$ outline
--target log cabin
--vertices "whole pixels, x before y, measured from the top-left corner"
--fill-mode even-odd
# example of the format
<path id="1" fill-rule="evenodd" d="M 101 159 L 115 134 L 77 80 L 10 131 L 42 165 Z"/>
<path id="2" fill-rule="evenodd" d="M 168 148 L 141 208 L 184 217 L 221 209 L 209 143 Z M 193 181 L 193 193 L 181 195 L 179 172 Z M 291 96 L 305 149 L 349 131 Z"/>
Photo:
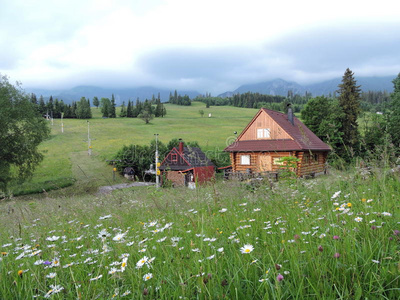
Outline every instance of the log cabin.
<path id="1" fill-rule="evenodd" d="M 315 175 L 326 172 L 326 165 L 327 155 L 332 149 L 321 140 L 298 119 L 294 115 L 290 106 L 286 114 L 263 108 L 262 107 L 234 142 L 224 150 L 230 153 L 230 157 L 233 173 L 277 173 L 281 167 L 282 163 L 280 160 L 282 157 L 293 156 L 299 159 L 295 172 L 297 176 Z"/>
<path id="2" fill-rule="evenodd" d="M 195 183 L 202 184 L 214 178 L 215 166 L 206 156 L 201 150 L 200 148 L 194 147 L 184 147 L 184 143 L 180 141 L 178 149 L 174 147 L 166 156 L 159 167 L 164 179 L 171 181 L 174 186 L 185 186 L 194 187 Z"/>

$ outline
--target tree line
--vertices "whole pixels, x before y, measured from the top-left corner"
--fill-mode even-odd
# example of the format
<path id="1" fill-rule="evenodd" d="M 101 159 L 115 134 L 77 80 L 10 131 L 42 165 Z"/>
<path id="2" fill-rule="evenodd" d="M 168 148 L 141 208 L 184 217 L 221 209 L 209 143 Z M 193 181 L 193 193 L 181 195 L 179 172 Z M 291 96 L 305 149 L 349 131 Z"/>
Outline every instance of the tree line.
<path id="1" fill-rule="evenodd" d="M 189 96 L 187 95 L 183 95 L 185 96 L 178 95 L 177 90 L 175 90 L 173 96 L 171 92 L 170 91 L 169 99 L 169 103 L 178 105 L 189 106 L 191 105 L 191 100 Z"/>
<path id="2" fill-rule="evenodd" d="M 333 154 L 347 163 L 358 157 L 365 158 L 376 158 L 383 157 L 383 153 L 391 153 L 394 160 L 396 155 L 400 154 L 400 74 L 393 80 L 394 88 L 394 92 L 388 97 L 386 93 L 379 92 L 361 93 L 360 85 L 357 85 L 353 72 L 348 68 L 342 77 L 342 83 L 338 85 L 337 98 L 321 96 L 310 99 L 301 112 L 301 117 L 305 125 L 319 137 L 333 148 Z M 362 111 L 363 97 L 370 97 L 367 103 L 380 105 L 381 111 L 377 112 L 373 110 L 369 112 Z"/>

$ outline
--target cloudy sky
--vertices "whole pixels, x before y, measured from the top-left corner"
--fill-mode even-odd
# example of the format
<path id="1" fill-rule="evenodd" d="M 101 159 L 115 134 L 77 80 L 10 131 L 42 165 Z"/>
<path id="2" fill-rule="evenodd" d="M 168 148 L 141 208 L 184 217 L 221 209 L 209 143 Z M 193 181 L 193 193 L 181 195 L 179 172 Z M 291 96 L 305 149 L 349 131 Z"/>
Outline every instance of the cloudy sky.
<path id="1" fill-rule="evenodd" d="M 79 85 L 92 85 L 104 87 L 134 87 L 146 85 L 175 89 L 195 90 L 214 94 L 236 89 L 239 85 L 281 78 L 303 84 L 317 82 L 342 76 L 347 67 L 353 70 L 356 76 L 374 76 L 395 75 L 400 72 L 400 0 L 363 1 L 343 0 L 328 1 L 314 0 L 240 0 L 114 0 L 0 0 L 0 73 L 9 76 L 11 81 L 21 81 L 24 87 L 46 88 L 50 89 L 69 88 Z"/>

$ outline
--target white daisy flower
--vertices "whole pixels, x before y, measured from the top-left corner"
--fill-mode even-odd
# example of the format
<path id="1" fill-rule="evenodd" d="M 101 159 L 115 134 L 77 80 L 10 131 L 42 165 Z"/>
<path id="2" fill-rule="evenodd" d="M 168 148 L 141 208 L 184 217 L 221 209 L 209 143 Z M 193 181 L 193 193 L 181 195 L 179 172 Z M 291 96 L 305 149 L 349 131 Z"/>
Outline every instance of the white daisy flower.
<path id="1" fill-rule="evenodd" d="M 241 253 L 243 254 L 247 254 L 253 251 L 254 249 L 254 247 L 252 245 L 248 244 L 244 245 L 244 246 L 240 248 Z"/>

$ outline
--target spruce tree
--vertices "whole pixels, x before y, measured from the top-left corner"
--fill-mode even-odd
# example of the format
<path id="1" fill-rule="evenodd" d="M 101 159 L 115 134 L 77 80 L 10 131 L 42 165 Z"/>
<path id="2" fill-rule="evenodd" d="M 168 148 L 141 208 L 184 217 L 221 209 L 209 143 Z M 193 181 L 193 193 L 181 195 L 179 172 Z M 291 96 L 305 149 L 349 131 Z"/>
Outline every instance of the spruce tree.
<path id="1" fill-rule="evenodd" d="M 389 118 L 387 122 L 388 124 L 388 130 L 391 137 L 393 143 L 397 149 L 400 147 L 400 72 L 397 77 L 392 81 L 394 85 L 394 90 L 392 94 L 391 95 L 392 100 L 391 103 L 391 110 L 389 114 Z"/>
<path id="2" fill-rule="evenodd" d="M 357 86 L 356 81 L 353 76 L 355 74 L 348 68 L 347 68 L 342 78 L 342 83 L 338 85 L 339 101 L 339 105 L 342 111 L 342 115 L 339 119 L 341 124 L 340 128 L 340 132 L 342 132 L 342 139 L 343 143 L 339 149 L 338 154 L 344 159 L 349 162 L 353 154 L 358 154 L 359 142 L 359 136 L 357 119 L 360 112 L 360 103 L 361 97 L 360 93 L 361 91 L 360 86 Z"/>
<path id="3" fill-rule="evenodd" d="M 109 115 L 110 118 L 116 118 L 116 105 L 115 101 L 114 94 L 112 94 L 111 105 L 111 109 Z"/>

